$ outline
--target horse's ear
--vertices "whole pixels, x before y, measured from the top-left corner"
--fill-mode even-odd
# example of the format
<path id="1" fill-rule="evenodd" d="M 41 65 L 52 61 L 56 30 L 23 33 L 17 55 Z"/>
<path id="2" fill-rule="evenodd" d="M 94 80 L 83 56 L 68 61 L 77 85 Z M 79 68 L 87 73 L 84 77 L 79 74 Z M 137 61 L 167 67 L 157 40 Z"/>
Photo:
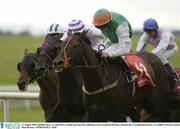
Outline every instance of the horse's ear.
<path id="1" fill-rule="evenodd" d="M 85 30 L 83 30 L 83 31 L 80 35 L 80 37 L 84 37 L 87 33 L 89 29 Z"/>
<path id="2" fill-rule="evenodd" d="M 19 62 L 17 65 L 17 69 L 20 73 L 21 66 L 21 63 Z"/>
<path id="3" fill-rule="evenodd" d="M 24 50 L 24 55 L 27 55 L 28 51 L 28 49 L 26 47 Z"/>
<path id="4" fill-rule="evenodd" d="M 39 56 L 41 49 L 41 47 L 38 47 L 36 51 L 36 55 Z"/>

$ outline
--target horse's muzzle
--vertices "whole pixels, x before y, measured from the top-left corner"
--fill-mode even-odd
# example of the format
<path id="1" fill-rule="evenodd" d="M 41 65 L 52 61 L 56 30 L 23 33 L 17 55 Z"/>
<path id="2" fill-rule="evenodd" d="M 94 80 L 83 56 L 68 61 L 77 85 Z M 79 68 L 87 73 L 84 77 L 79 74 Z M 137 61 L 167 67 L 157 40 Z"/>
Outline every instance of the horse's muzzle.
<path id="1" fill-rule="evenodd" d="M 53 68 L 55 71 L 56 72 L 62 72 L 64 67 L 64 63 L 61 61 L 57 61 L 59 62 L 54 61 L 53 64 Z"/>
<path id="2" fill-rule="evenodd" d="M 20 91 L 26 91 L 27 89 L 27 85 L 28 87 L 27 82 L 23 81 L 18 81 L 17 84 Z"/>

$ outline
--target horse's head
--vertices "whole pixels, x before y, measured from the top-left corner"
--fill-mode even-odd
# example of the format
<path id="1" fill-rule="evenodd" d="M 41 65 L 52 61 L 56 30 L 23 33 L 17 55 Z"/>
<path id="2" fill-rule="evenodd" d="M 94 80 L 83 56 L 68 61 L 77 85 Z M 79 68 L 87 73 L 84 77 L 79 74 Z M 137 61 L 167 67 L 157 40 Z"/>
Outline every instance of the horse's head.
<path id="1" fill-rule="evenodd" d="M 18 81 L 17 84 L 19 88 L 19 90 L 23 90 L 21 91 L 27 90 L 27 85 L 34 81 L 36 78 L 35 71 L 35 67 L 37 60 L 37 54 L 33 53 L 27 53 L 27 49 L 25 49 L 24 54 L 24 56 L 23 61 L 17 64 L 17 68 L 20 73 L 20 76 Z"/>
<path id="2" fill-rule="evenodd" d="M 53 66 L 56 71 L 62 71 L 62 70 L 67 68 L 71 66 L 82 65 L 88 64 L 87 63 L 85 59 L 84 53 L 85 53 L 87 47 L 91 49 L 90 47 L 90 43 L 85 36 L 85 34 L 88 32 L 86 31 L 81 32 L 83 33 L 73 34 L 69 34 L 68 38 L 64 42 L 61 50 L 57 57 L 54 60 Z"/>
<path id="3" fill-rule="evenodd" d="M 60 49 L 60 45 L 62 41 L 60 41 L 58 37 L 54 37 L 53 35 L 47 35 L 45 41 L 41 47 L 39 56 L 38 57 L 37 64 L 35 68 L 36 73 L 38 77 L 42 77 L 46 75 L 47 73 L 51 68 L 53 59 L 55 58 L 56 54 Z"/>

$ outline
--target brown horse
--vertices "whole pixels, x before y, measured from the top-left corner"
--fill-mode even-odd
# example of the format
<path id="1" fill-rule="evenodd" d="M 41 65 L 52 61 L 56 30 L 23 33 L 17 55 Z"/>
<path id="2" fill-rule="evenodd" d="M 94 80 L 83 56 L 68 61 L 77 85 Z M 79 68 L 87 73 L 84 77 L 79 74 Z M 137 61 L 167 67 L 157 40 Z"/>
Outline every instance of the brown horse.
<path id="1" fill-rule="evenodd" d="M 136 54 L 143 60 L 147 67 L 153 80 L 156 87 L 146 85 L 140 88 L 127 85 L 127 80 L 119 66 L 116 60 L 107 58 L 108 59 L 103 59 L 92 50 L 89 44 L 85 39 L 85 31 L 79 35 L 70 35 L 64 43 L 63 49 L 55 59 L 54 62 L 54 67 L 57 69 L 65 69 L 69 67 L 75 67 L 79 69 L 83 78 L 86 84 L 83 88 L 84 94 L 84 104 L 86 109 L 88 113 L 88 119 L 91 121 L 108 121 L 106 120 L 115 121 L 124 121 L 124 116 L 130 116 L 133 121 L 139 121 L 138 116 L 136 116 L 137 111 L 133 108 L 140 106 L 153 116 L 157 116 L 161 117 L 163 121 L 170 121 L 171 114 L 169 105 L 170 91 L 169 85 L 168 78 L 166 71 L 158 57 L 153 54 L 145 52 L 140 53 Z"/>
<path id="2" fill-rule="evenodd" d="M 78 72 L 78 70 L 73 68 L 74 69 L 71 68 L 62 73 L 58 72 L 58 77 L 60 81 L 59 85 L 58 86 L 58 99 L 57 103 L 55 107 L 48 117 L 47 121 L 53 121 L 70 122 L 81 121 L 83 120 L 85 115 L 85 111 L 83 105 L 83 99 L 82 94 L 83 96 L 82 90 L 81 88 L 83 83 L 82 79 L 78 76 L 76 76 Z M 44 76 L 52 67 L 52 62 L 60 48 L 60 44 L 62 44 L 62 42 L 55 42 L 50 38 L 42 45 L 41 49 L 40 54 L 38 57 L 38 59 L 36 67 L 36 72 L 39 77 Z"/>
<path id="3" fill-rule="evenodd" d="M 175 96 L 174 96 L 177 101 L 176 100 L 173 104 L 172 102 L 171 105 L 179 105 L 179 106 L 174 106 L 177 108 L 175 109 L 174 110 L 174 118 L 176 122 L 180 122 L 180 110 L 180 104 L 178 104 L 180 101 L 180 85 L 177 85 L 176 87 L 176 91 L 175 94 L 176 92 Z M 155 118 L 145 111 L 143 109 L 141 112 L 141 120 L 139 121 L 151 121 L 156 119 L 157 122 L 158 118 L 157 117 Z M 180 68 L 177 68 L 175 69 L 178 76 L 180 77 Z"/>
<path id="4" fill-rule="evenodd" d="M 40 79 L 37 79 L 37 77 L 35 73 L 35 67 L 37 60 L 38 53 L 29 53 L 25 52 L 24 54 L 24 58 L 23 58 L 22 62 L 18 63 L 17 68 L 19 70 L 20 74 L 19 80 L 18 80 L 17 84 L 19 88 L 19 90 L 23 91 L 26 90 L 27 86 L 34 81 L 38 81 L 37 82 L 40 88 L 39 101 L 41 106 L 45 113 L 45 120 L 48 115 L 53 109 L 57 101 L 57 87 L 58 79 L 57 75 L 54 71 L 50 71 L 47 75 L 47 76 Z"/>
<path id="5" fill-rule="evenodd" d="M 175 69 L 177 74 L 179 77 L 180 79 L 180 68 L 177 68 Z M 180 95 L 180 85 L 177 85 L 176 88 L 177 91 Z"/>

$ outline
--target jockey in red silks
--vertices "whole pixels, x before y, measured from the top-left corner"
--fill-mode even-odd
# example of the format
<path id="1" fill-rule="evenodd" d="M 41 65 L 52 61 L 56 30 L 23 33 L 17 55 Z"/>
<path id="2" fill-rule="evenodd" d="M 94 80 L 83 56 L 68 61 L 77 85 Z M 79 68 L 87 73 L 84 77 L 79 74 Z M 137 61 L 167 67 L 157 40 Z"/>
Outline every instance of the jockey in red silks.
<path id="1" fill-rule="evenodd" d="M 102 53 L 104 57 L 116 58 L 118 61 L 124 73 L 127 75 L 129 84 L 133 84 L 131 83 L 138 79 L 137 78 L 137 77 L 134 73 L 134 72 L 129 66 L 126 62 L 121 56 L 123 56 L 130 52 L 131 48 L 131 43 L 132 29 L 130 24 L 127 19 L 123 16 L 115 12 L 110 12 L 106 9 L 100 9 L 96 11 L 93 18 L 93 22 L 92 22 L 95 26 L 95 27 L 99 28 L 102 32 L 109 40 L 108 44 L 107 42 L 106 48 Z"/>
<path id="2" fill-rule="evenodd" d="M 172 66 L 169 62 L 168 60 L 175 56 L 175 55 L 177 52 L 178 48 L 175 40 L 175 36 L 167 29 L 161 28 L 160 29 L 156 20 L 152 18 L 148 18 L 150 19 L 145 20 L 143 26 L 144 33 L 142 35 L 139 40 L 136 50 L 138 52 L 143 51 L 145 50 L 148 43 L 152 45 L 154 48 L 151 52 L 158 56 L 164 65 L 167 70 L 168 74 L 172 77 L 174 78 L 175 84 L 179 84 L 180 82 L 180 80 Z M 174 88 L 173 86 L 172 88 Z"/>

